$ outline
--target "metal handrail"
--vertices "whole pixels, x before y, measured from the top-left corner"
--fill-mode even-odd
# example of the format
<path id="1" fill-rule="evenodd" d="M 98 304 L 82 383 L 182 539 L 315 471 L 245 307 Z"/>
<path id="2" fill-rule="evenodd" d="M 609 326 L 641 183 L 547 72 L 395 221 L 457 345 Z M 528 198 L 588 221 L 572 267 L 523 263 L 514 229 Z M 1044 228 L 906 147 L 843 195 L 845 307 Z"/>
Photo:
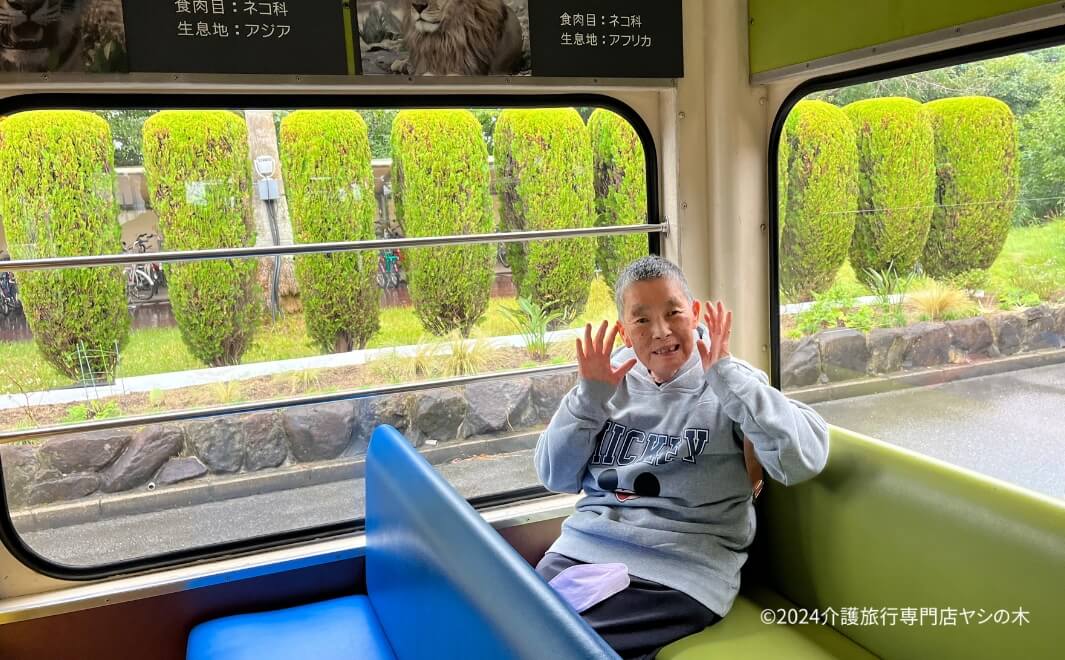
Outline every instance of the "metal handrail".
<path id="1" fill-rule="evenodd" d="M 213 249 L 171 252 L 137 253 L 46 258 L 0 262 L 0 269 L 10 271 L 48 270 L 75 267 L 96 267 L 118 265 L 218 260 L 237 258 L 264 257 L 408 248 L 419 248 L 488 243 L 507 243 L 601 236 L 667 232 L 667 225 L 664 223 L 585 228 L 407 238 L 383 239 L 326 243 L 311 243 L 282 246 L 265 246 Z"/>
<path id="2" fill-rule="evenodd" d="M 349 390 L 335 393 L 212 407 L 197 410 L 177 411 L 123 418 L 117 418 L 17 431 L 0 432 L 0 445 L 29 440 L 87 432 L 171 422 L 178 422 L 226 415 L 259 412 L 290 407 L 321 404 L 464 385 L 474 383 L 526 376 L 563 372 L 575 368 L 576 362 L 528 369 L 522 369 L 385 386 L 372 389 Z"/>

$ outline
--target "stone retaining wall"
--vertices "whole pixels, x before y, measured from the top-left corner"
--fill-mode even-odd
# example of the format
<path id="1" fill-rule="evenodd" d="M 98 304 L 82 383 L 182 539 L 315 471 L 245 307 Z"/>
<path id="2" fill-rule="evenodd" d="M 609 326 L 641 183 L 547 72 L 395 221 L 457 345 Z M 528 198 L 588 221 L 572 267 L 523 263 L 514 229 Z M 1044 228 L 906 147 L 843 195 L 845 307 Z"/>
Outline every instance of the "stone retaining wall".
<path id="1" fill-rule="evenodd" d="M 379 423 L 392 424 L 418 446 L 443 443 L 474 437 L 507 434 L 516 429 L 541 427 L 549 421 L 566 392 L 575 384 L 577 374 L 573 371 L 449 388 L 187 422 L 60 436 L 36 445 L 0 446 L 0 458 L 10 507 L 23 508 L 87 497 L 93 494 L 157 488 L 214 475 L 248 473 L 295 464 L 326 461 L 364 455 L 372 429 Z"/>
<path id="2" fill-rule="evenodd" d="M 875 329 L 866 334 L 852 329 L 827 330 L 802 339 L 782 341 L 781 366 L 782 385 L 785 390 L 939 365 L 968 363 L 1023 352 L 1065 347 L 1065 307 L 1041 306 L 1025 310 L 944 322 L 926 322 L 903 328 Z"/>

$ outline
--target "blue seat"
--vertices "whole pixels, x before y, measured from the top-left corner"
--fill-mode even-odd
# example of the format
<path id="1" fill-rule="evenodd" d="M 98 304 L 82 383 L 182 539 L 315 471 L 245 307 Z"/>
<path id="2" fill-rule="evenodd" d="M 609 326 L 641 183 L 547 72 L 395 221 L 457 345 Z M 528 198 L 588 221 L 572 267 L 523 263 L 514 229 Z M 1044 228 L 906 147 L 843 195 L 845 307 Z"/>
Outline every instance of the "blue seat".
<path id="1" fill-rule="evenodd" d="M 405 438 L 390 426 L 380 426 L 374 431 L 366 461 L 366 596 L 352 596 L 278 611 L 232 616 L 200 624 L 190 633 L 187 660 L 269 660 L 291 658 L 318 660 L 388 658 L 419 660 L 423 658 L 616 659 L 617 655 L 411 446 Z"/>
<path id="2" fill-rule="evenodd" d="M 261 613 L 237 615 L 208 622 L 195 627 L 189 637 L 187 657 L 191 660 L 219 659 L 234 660 L 283 660 L 307 657 L 316 660 L 338 660 L 356 658 L 390 659 L 395 658 L 367 596 L 348 596 L 297 607 Z"/>

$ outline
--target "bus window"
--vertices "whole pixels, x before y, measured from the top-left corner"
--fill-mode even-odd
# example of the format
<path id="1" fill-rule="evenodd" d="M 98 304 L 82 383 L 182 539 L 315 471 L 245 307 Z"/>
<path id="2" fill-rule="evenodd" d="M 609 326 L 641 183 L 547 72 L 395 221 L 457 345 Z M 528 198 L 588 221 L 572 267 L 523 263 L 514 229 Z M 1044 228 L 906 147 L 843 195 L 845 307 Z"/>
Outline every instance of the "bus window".
<path id="1" fill-rule="evenodd" d="M 1065 471 L 1044 456 L 1061 454 L 1065 441 L 1050 413 L 1060 408 L 1065 344 L 1065 169 L 1065 48 L 1055 47 L 807 94 L 783 116 L 777 163 L 778 298 L 780 384 L 789 395 L 812 404 L 830 422 L 1055 497 L 1065 497 Z"/>
<path id="2" fill-rule="evenodd" d="M 106 567 L 265 537 L 354 529 L 362 517 L 363 461 L 371 429 L 383 422 L 398 427 L 467 498 L 493 502 L 542 494 L 530 457 L 536 438 L 575 379 L 573 336 L 588 322 L 617 318 L 611 289 L 614 272 L 655 245 L 655 154 L 645 129 L 626 108 L 551 106 L 539 107 L 295 109 L 33 110 L 12 114 L 0 121 L 0 249 L 11 259 L 0 267 L 0 451 L 8 512 L 22 543 L 49 562 L 78 569 Z"/>

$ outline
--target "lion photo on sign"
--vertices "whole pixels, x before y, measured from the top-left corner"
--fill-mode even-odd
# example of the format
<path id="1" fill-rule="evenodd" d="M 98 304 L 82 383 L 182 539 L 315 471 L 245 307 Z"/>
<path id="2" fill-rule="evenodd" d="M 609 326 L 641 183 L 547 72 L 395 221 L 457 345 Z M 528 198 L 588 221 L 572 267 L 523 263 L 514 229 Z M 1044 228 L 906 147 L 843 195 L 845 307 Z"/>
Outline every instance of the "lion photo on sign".
<path id="1" fill-rule="evenodd" d="M 358 11 L 363 72 L 369 74 L 486 76 L 491 75 L 529 75 L 529 65 L 527 0 L 378 0 L 374 2 L 360 1 Z"/>

